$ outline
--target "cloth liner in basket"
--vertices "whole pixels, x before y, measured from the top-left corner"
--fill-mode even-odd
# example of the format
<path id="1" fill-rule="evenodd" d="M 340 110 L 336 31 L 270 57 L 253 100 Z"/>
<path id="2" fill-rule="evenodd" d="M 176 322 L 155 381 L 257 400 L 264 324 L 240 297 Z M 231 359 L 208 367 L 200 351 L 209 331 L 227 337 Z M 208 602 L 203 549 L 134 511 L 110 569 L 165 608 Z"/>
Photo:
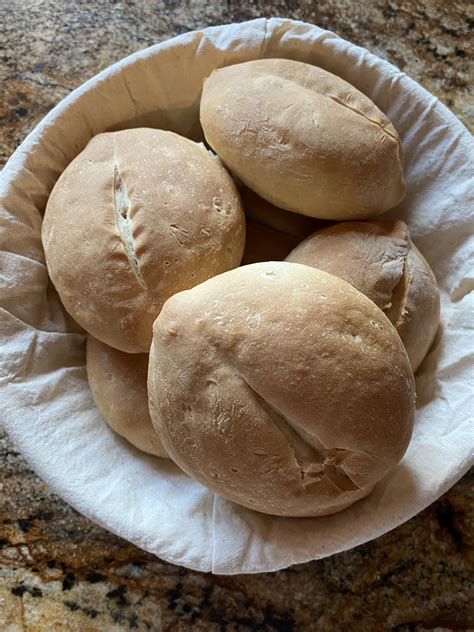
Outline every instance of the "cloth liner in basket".
<path id="1" fill-rule="evenodd" d="M 473 298 L 473 212 L 472 143 L 468 131 L 440 102 L 392 65 L 316 26 L 284 19 L 261 19 L 186 34 L 133 55 L 107 69 L 70 94 L 31 133 L 6 165 L 0 179 L 0 357 L 1 409 L 6 428 L 35 471 L 72 506 L 97 523 L 166 560 L 197 570 L 226 574 L 271 571 L 348 549 L 378 536 L 409 519 L 445 492 L 472 465 Z M 263 57 L 284 57 L 315 64 L 346 79 L 371 98 L 395 124 L 403 143 L 408 192 L 404 202 L 389 214 L 407 221 L 413 238 L 435 271 L 442 293 L 442 325 L 435 344 L 417 376 L 418 404 L 413 440 L 402 463 L 365 499 L 338 514 L 321 518 L 280 518 L 256 513 L 220 498 L 183 474 L 174 464 L 139 453 L 109 429 L 94 406 L 86 377 L 84 335 L 66 315 L 48 279 L 40 237 L 41 219 L 49 194 L 58 176 L 95 133 L 140 125 L 168 129 L 202 141 L 198 112 L 202 82 L 214 68 Z"/>

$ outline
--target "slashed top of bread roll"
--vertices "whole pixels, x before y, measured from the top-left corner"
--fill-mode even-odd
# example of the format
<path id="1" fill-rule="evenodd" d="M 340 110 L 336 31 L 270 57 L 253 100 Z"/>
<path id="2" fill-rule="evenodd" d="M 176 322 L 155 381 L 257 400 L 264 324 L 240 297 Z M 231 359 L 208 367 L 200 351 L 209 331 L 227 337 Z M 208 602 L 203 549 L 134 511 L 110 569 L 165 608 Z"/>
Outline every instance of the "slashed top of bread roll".
<path id="1" fill-rule="evenodd" d="M 414 380 L 406 352 L 392 324 L 373 302 L 341 279 L 310 267 L 286 262 L 270 262 L 244 266 L 218 276 L 169 299 L 154 324 L 148 379 L 151 418 L 171 458 L 188 474 L 230 500 L 265 513 L 286 516 L 314 516 L 336 512 L 368 494 L 376 483 L 401 460 L 410 440 L 414 411 Z"/>
<path id="2" fill-rule="evenodd" d="M 376 303 L 386 314 L 396 328 L 405 346 L 414 372 L 418 369 L 434 339 L 439 324 L 440 302 L 438 285 L 430 266 L 412 242 L 406 225 L 402 220 L 386 220 L 366 222 L 345 222 L 318 231 L 299 244 L 285 260 L 315 267 L 346 280 Z"/>
<path id="3" fill-rule="evenodd" d="M 87 346 L 87 374 L 94 401 L 105 420 L 112 429 L 140 450 L 160 457 L 169 458 L 166 451 L 152 424 L 149 412 L 147 388 L 148 354 L 128 354 L 108 346 L 88 335 Z"/>
<path id="4" fill-rule="evenodd" d="M 239 265 L 243 252 L 245 236 L 245 220 L 239 194 L 231 177 L 219 161 L 212 158 L 204 147 L 174 133 L 155 129 L 139 128 L 98 134 L 65 170 L 54 187 L 47 205 L 42 234 L 49 274 L 66 309 L 87 332 L 106 343 L 126 352 L 148 352 L 151 341 L 153 322 L 166 299 L 176 292 L 193 286 L 219 273 Z"/>
<path id="5" fill-rule="evenodd" d="M 278 207 L 322 219 L 339 220 L 364 219 L 381 214 L 399 203 L 405 194 L 400 139 L 394 126 L 369 98 L 341 78 L 312 65 L 285 59 L 261 59 L 216 69 L 204 83 L 200 109 L 200 117 L 206 140 L 233 172 L 253 191 Z"/>

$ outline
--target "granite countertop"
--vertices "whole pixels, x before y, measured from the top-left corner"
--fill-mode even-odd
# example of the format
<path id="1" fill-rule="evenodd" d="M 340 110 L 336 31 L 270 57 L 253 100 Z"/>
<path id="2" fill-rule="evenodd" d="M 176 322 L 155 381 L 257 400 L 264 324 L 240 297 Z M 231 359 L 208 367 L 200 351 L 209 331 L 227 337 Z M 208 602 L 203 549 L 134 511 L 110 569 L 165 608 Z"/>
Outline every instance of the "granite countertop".
<path id="1" fill-rule="evenodd" d="M 275 573 L 224 578 L 191 571 L 165 563 L 89 522 L 58 498 L 35 474 L 0 429 L 0 629 L 5 632 L 67 630 L 94 631 L 154 630 L 319 630 L 465 630 L 474 627 L 474 547 L 474 475 L 468 474 L 437 502 L 404 525 L 377 540 L 331 558 L 297 566 Z M 0 107 L 0 167 L 37 122 L 65 95 L 100 70 L 132 52 L 182 32 L 209 25 L 266 16 L 292 17 L 319 24 L 395 63 L 448 105 L 469 128 L 474 120 L 468 85 L 472 61 L 467 37 L 474 21 L 474 6 L 467 0 L 397 0 L 387 1 L 327 0 L 223 2 L 199 0 L 192 2 L 132 0 L 123 1 L 99 0 L 68 2 L 12 0 L 0 3 L 0 80 L 2 88 Z"/>

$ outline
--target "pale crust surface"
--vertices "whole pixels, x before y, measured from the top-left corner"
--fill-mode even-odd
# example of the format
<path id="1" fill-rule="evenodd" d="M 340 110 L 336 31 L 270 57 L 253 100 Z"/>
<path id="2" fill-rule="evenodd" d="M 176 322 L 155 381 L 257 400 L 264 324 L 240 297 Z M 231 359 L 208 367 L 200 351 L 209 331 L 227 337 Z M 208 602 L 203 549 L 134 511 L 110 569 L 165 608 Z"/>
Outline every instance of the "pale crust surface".
<path id="1" fill-rule="evenodd" d="M 245 221 L 239 194 L 230 176 L 220 162 L 212 158 L 204 147 L 171 132 L 139 128 L 96 135 L 61 175 L 48 201 L 42 234 L 49 274 L 67 310 L 88 333 L 108 344 L 126 352 L 148 352 L 151 341 L 153 322 L 166 299 L 176 292 L 193 286 L 210 277 L 239 265 L 243 252 L 245 236 Z"/>
<path id="2" fill-rule="evenodd" d="M 364 219 L 381 214 L 399 203 L 406 192 L 403 177 L 401 144 L 396 129 L 371 100 L 342 79 L 317 67 L 299 62 L 280 59 L 262 59 L 215 70 L 204 84 L 200 110 L 201 123 L 208 143 L 235 174 L 253 191 L 278 207 L 310 216 L 335 220 Z"/>
<path id="3" fill-rule="evenodd" d="M 89 383 L 95 403 L 105 420 L 113 430 L 126 439 L 133 445 L 143 451 L 161 457 L 168 458 L 167 453 L 151 422 L 148 405 L 147 384 L 148 354 L 127 354 L 108 346 L 88 335 L 87 346 L 87 371 Z"/>
<path id="4" fill-rule="evenodd" d="M 371 301 L 343 280 L 310 267 L 280 261 L 245 266 L 218 276 L 186 292 L 179 293 L 168 300 L 156 322 L 150 356 L 148 385 L 152 420 L 171 458 L 187 473 L 221 495 L 240 504 L 270 514 L 293 516 L 321 515 L 335 512 L 367 495 L 376 483 L 401 460 L 411 437 L 414 409 L 414 378 L 401 340 L 383 312 Z"/>
<path id="5" fill-rule="evenodd" d="M 439 324 L 440 302 L 438 285 L 429 265 L 411 241 L 407 225 L 402 220 L 378 220 L 369 222 L 346 222 L 317 231 L 302 242 L 289 254 L 285 260 L 315 267 L 346 280 L 376 303 L 387 315 L 396 328 L 404 344 L 414 371 L 418 369 L 434 339 Z"/>

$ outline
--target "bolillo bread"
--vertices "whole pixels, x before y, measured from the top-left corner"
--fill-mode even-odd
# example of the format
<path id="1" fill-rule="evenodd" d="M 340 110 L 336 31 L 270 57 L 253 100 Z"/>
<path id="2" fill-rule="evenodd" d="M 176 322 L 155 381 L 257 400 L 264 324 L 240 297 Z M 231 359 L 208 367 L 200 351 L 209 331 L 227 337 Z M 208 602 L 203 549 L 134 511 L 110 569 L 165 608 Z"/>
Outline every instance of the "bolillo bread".
<path id="1" fill-rule="evenodd" d="M 300 241 L 317 230 L 325 226 L 327 223 L 320 220 L 293 212 L 286 211 L 273 205 L 240 183 L 239 189 L 246 217 L 251 221 L 283 234 Z"/>
<path id="2" fill-rule="evenodd" d="M 148 379 L 151 418 L 170 457 L 189 475 L 230 500 L 265 513 L 284 516 L 315 516 L 337 512 L 363 497 L 401 460 L 411 437 L 415 400 L 414 380 L 406 352 L 392 324 L 374 303 L 341 279 L 310 267 L 286 262 L 270 262 L 246 266 L 224 273 L 169 299 L 154 324 Z"/>
<path id="3" fill-rule="evenodd" d="M 369 98 L 341 78 L 312 65 L 285 59 L 261 59 L 216 69 L 204 83 L 200 109 L 200 120 L 207 142 L 244 184 L 260 196 L 278 207 L 320 219 L 339 220 L 365 219 L 381 214 L 399 203 L 405 194 L 402 163 L 402 149 L 397 131 L 388 119 Z"/>
<path id="4" fill-rule="evenodd" d="M 246 220 L 246 240 L 244 252 L 241 264 L 242 265 L 266 261 L 277 261 L 282 260 L 298 245 L 298 240 L 294 237 L 270 228 L 262 224 L 251 220 Z"/>
<path id="5" fill-rule="evenodd" d="M 112 429 L 140 450 L 159 457 L 169 458 L 167 453 L 151 422 L 148 405 L 147 386 L 148 354 L 127 354 L 108 346 L 88 335 L 87 346 L 87 372 L 89 383 L 95 403 L 105 420 Z"/>
<path id="6" fill-rule="evenodd" d="M 287 257 L 287 261 L 308 265 L 335 275 L 347 281 L 375 302 L 378 307 L 384 311 L 397 330 L 407 351 L 414 372 L 418 369 L 434 339 L 439 324 L 440 306 L 439 290 L 434 275 L 425 259 L 411 241 L 407 226 L 402 220 L 379 220 L 370 222 L 345 222 L 318 231 L 299 244 Z"/>
<path id="7" fill-rule="evenodd" d="M 67 311 L 87 332 L 108 345 L 129 353 L 148 352 L 151 342 L 153 322 L 167 298 L 176 292 L 193 286 L 212 276 L 239 265 L 243 252 L 245 236 L 245 219 L 239 195 L 232 179 L 220 162 L 212 158 L 204 147 L 174 133 L 155 129 L 138 128 L 96 135 L 66 169 L 57 182 L 49 198 L 43 223 L 42 236 L 49 274 Z"/>

